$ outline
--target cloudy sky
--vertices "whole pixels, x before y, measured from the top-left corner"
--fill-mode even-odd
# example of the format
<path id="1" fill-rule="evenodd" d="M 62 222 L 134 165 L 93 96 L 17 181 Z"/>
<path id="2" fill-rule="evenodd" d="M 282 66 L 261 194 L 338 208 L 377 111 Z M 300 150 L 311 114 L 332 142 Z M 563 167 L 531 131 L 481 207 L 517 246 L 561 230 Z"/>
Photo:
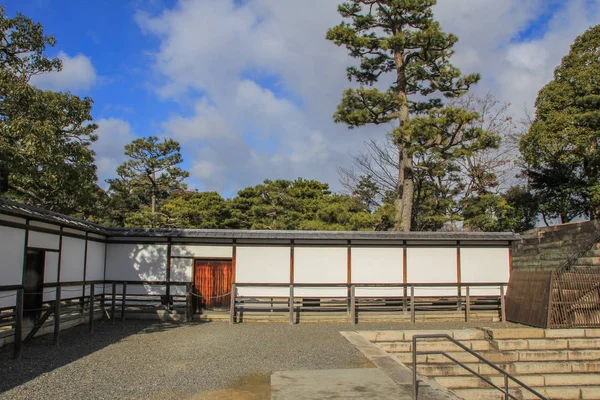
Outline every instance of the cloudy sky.
<path id="1" fill-rule="evenodd" d="M 64 71 L 38 78 L 35 85 L 54 90 L 65 90 L 95 99 L 94 117 L 99 126 L 99 141 L 94 145 L 101 183 L 113 175 L 116 166 L 124 160 L 123 146 L 136 137 L 155 135 L 175 138 L 181 143 L 190 186 L 202 190 L 216 190 L 225 196 L 233 196 L 238 189 L 269 179 L 305 177 L 329 182 L 334 189 L 339 189 L 336 167 L 351 165 L 351 155 L 361 151 L 365 140 L 385 137 L 385 128 L 367 128 L 350 131 L 343 126 L 334 124 L 331 117 L 344 89 L 349 86 L 344 70 L 351 60 L 344 51 L 324 39 L 326 30 L 340 21 L 336 11 L 338 0 L 112 0 L 92 2 L 85 0 L 5 0 L 9 15 L 21 12 L 44 25 L 47 33 L 54 34 L 59 44 L 48 53 L 63 59 Z M 527 108 L 532 108 L 537 91 L 552 78 L 552 72 L 575 38 L 590 26 L 600 23 L 600 0 L 439 0 L 434 12 L 444 28 L 461 38 L 453 62 L 467 72 L 480 72 L 483 79 L 475 90 L 482 94 L 490 92 L 503 102 L 510 102 L 516 118 Z"/>

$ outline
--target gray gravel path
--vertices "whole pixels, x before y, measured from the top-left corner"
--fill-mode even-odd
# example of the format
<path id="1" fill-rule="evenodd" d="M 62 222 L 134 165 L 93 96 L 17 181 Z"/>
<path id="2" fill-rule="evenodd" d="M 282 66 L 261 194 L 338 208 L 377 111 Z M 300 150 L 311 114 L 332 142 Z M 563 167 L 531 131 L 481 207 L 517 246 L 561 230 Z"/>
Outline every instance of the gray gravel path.
<path id="1" fill-rule="evenodd" d="M 301 324 L 294 326 L 282 324 L 240 324 L 233 326 L 223 323 L 209 323 L 189 325 L 175 325 L 129 320 L 123 324 L 97 323 L 95 334 L 90 337 L 85 326 L 76 327 L 61 334 L 61 346 L 53 347 L 51 336 L 41 337 L 23 347 L 23 360 L 16 362 L 10 359 L 10 345 L 0 349 L 0 399 L 255 399 L 268 399 L 268 383 L 270 373 L 277 370 L 330 369 L 372 367 L 366 358 L 338 333 L 343 330 L 410 329 L 410 324 Z M 466 325 L 459 323 L 436 323 L 412 326 L 421 329 L 459 328 Z M 504 324 L 484 323 L 485 326 L 508 326 Z"/>

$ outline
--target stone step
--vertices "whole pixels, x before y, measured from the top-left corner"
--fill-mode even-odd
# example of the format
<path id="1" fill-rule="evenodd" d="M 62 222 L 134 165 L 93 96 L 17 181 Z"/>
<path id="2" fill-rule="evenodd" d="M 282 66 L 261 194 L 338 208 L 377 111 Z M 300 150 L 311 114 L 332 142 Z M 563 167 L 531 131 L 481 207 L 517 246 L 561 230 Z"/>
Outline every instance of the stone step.
<path id="1" fill-rule="evenodd" d="M 543 339 L 527 339 L 501 340 L 493 341 L 492 343 L 495 348 L 499 350 L 543 350 L 590 349 L 600 349 L 600 339 L 596 338 L 576 338 L 572 339 L 554 338 L 545 338 Z"/>
<path id="2" fill-rule="evenodd" d="M 526 362 L 499 363 L 497 366 L 512 375 L 552 374 L 591 373 L 600 373 L 600 361 L 586 361 L 541 362 L 534 361 Z M 455 364 L 445 364 L 421 363 L 417 360 L 418 365 L 417 370 L 424 375 L 433 377 L 444 376 L 471 376 L 470 372 Z M 482 375 L 491 376 L 500 374 L 496 370 L 484 364 L 467 362 L 465 365 Z M 410 368 L 411 364 L 405 363 Z"/>
<path id="3" fill-rule="evenodd" d="M 483 351 L 478 353 L 488 361 L 495 364 L 502 364 L 520 362 L 555 362 L 578 361 L 600 361 L 600 350 L 568 350 L 558 351 L 546 350 L 540 351 L 524 350 L 522 351 Z M 452 364 L 452 361 L 440 354 L 432 355 L 419 355 L 416 361 L 431 364 Z M 466 352 L 461 351 L 457 352 L 447 352 L 448 355 L 455 358 L 461 362 L 476 362 L 477 358 Z M 400 353 L 395 356 L 402 362 L 412 364 L 412 353 Z"/>
<path id="4" fill-rule="evenodd" d="M 477 329 L 461 329 L 459 330 L 399 330 L 377 331 L 358 331 L 359 334 L 371 342 L 408 342 L 412 341 L 414 335 L 431 334 L 446 334 L 455 339 L 460 341 L 475 340 L 483 340 L 487 338 L 484 331 Z"/>
<path id="5" fill-rule="evenodd" d="M 417 344 L 417 350 L 422 351 L 466 352 L 462 348 L 447 340 L 429 341 L 423 340 L 419 340 Z M 412 352 L 412 342 L 402 341 L 397 341 L 395 342 L 376 342 L 376 345 L 387 352 L 392 353 L 401 353 Z M 493 348 L 492 344 L 485 340 L 471 340 L 469 341 L 460 341 L 461 344 L 474 351 L 479 351 L 492 350 Z"/>
<path id="6" fill-rule="evenodd" d="M 600 386 L 577 387 L 573 386 L 560 386 L 558 387 L 548 387 L 535 389 L 542 395 L 549 399 L 559 399 L 563 400 L 580 399 L 600 399 Z M 501 391 L 493 389 L 459 389 L 453 390 L 454 393 L 465 400 L 478 400 L 482 399 L 491 400 L 503 400 L 504 396 Z M 524 389 L 513 389 L 511 394 L 520 399 L 528 400 L 531 399 L 538 399 L 540 398 Z"/>
<path id="7" fill-rule="evenodd" d="M 571 386 L 600 386 L 600 374 L 591 373 L 585 374 L 552 374 L 516 375 L 515 377 L 527 385 L 532 387 Z M 488 383 L 476 376 L 440 377 L 434 378 L 442 385 L 450 389 L 489 388 L 490 386 Z M 504 377 L 499 375 L 489 377 L 492 382 L 497 385 L 502 387 L 504 384 Z"/>
<path id="8" fill-rule="evenodd" d="M 586 256 L 578 258 L 576 262 L 575 261 L 575 266 L 600 266 L 600 256 L 587 256 L 586 254 Z"/>
<path id="9" fill-rule="evenodd" d="M 506 340 L 523 339 L 564 338 L 600 338 L 600 329 L 547 329 L 547 330 L 539 328 L 517 328 L 513 329 L 497 328 L 481 328 L 486 332 L 486 337 L 492 340 Z"/>

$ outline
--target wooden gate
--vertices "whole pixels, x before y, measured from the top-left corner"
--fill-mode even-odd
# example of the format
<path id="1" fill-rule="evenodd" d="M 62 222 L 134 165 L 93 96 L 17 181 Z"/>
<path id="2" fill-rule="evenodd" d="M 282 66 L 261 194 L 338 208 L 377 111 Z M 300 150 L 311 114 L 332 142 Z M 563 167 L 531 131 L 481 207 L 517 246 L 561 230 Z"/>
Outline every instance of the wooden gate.
<path id="1" fill-rule="evenodd" d="M 200 299 L 200 304 L 202 308 L 210 310 L 228 310 L 230 305 L 232 278 L 232 260 L 195 260 L 194 265 L 194 280 L 195 292 L 202 297 Z"/>

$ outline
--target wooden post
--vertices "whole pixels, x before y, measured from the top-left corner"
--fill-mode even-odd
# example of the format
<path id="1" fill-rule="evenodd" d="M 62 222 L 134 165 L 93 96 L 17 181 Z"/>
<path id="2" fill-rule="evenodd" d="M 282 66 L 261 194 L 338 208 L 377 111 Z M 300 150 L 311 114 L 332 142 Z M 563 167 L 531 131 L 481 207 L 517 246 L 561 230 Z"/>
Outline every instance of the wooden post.
<path id="1" fill-rule="evenodd" d="M 352 325 L 357 323 L 356 306 L 355 289 L 355 285 L 351 285 L 350 294 L 350 303 L 351 307 L 350 308 L 350 313 Z"/>
<path id="2" fill-rule="evenodd" d="M 193 307 L 192 288 L 192 284 L 187 282 L 186 287 L 186 322 L 191 322 L 193 318 Z"/>
<path id="3" fill-rule="evenodd" d="M 60 284 L 56 287 L 54 315 L 54 345 L 57 346 L 59 345 L 60 317 L 61 289 Z"/>
<path id="4" fill-rule="evenodd" d="M 289 288 L 290 289 L 289 300 L 289 323 L 290 325 L 294 325 L 294 286 L 292 283 Z"/>
<path id="5" fill-rule="evenodd" d="M 235 323 L 236 313 L 235 309 L 236 301 L 236 284 L 232 283 L 231 291 L 230 304 L 230 317 L 229 324 L 232 325 Z"/>
<path id="6" fill-rule="evenodd" d="M 116 282 L 113 282 L 112 285 L 112 294 L 111 313 L 110 317 L 111 319 L 111 323 L 114 324 L 115 320 L 116 297 Z"/>
<path id="7" fill-rule="evenodd" d="M 415 305 L 414 286 L 412 286 L 410 287 L 411 291 L 411 323 L 413 323 L 413 325 L 416 321 L 416 317 L 415 312 L 416 314 Z"/>
<path id="8" fill-rule="evenodd" d="M 122 287 L 122 295 L 121 314 L 121 320 L 124 321 L 125 321 L 125 315 L 126 303 L 127 283 L 125 282 L 123 282 Z"/>
<path id="9" fill-rule="evenodd" d="M 457 301 L 457 311 L 461 312 L 462 306 L 462 286 L 461 288 L 460 284 L 462 281 L 461 262 L 461 258 L 460 241 L 457 241 L 457 279 L 458 287 L 457 292 L 458 296 Z"/>
<path id="10" fill-rule="evenodd" d="M 90 288 L 89 311 L 89 333 L 92 334 L 94 333 L 94 311 L 95 289 L 95 285 L 91 283 Z"/>
<path id="11" fill-rule="evenodd" d="M 18 361 L 21 357 L 21 352 L 22 330 L 23 313 L 24 293 L 24 289 L 18 289 L 16 293 L 15 319 L 15 326 L 13 350 L 13 358 Z"/>
<path id="12" fill-rule="evenodd" d="M 505 302 L 504 285 L 501 285 L 500 287 L 500 291 L 501 309 L 501 320 L 502 322 L 506 322 L 506 317 Z"/>
<path id="13" fill-rule="evenodd" d="M 466 322 L 468 323 L 470 319 L 470 309 L 471 305 L 470 296 L 470 286 L 467 286 L 466 289 Z"/>

